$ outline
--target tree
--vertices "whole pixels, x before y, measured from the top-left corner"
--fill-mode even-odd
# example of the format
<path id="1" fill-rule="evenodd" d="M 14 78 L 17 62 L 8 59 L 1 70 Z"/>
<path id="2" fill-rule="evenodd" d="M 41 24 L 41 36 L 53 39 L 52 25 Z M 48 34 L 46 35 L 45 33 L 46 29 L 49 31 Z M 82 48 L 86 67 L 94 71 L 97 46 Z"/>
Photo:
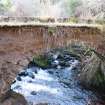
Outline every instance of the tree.
<path id="1" fill-rule="evenodd" d="M 76 11 L 76 8 L 81 4 L 81 0 L 68 0 L 68 8 L 70 16 L 74 16 Z"/>
<path id="2" fill-rule="evenodd" d="M 105 0 L 81 0 L 81 5 L 78 7 L 77 12 L 78 13 L 81 13 L 79 15 L 81 16 L 79 17 L 90 19 L 90 18 L 94 20 L 94 19 L 98 20 L 96 19 L 101 20 L 105 20 Z"/>
<path id="3" fill-rule="evenodd" d="M 9 9 L 12 5 L 11 0 L 0 0 L 0 13 L 3 14 L 9 10 Z"/>

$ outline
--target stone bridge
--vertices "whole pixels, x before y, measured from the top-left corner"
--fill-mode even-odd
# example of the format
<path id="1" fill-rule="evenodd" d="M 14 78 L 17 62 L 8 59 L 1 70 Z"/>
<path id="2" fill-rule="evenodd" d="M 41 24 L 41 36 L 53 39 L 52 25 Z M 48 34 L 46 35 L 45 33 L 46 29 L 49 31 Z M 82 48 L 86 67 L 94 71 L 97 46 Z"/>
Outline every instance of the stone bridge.
<path id="1" fill-rule="evenodd" d="M 0 95 L 3 95 L 8 90 L 11 83 L 14 79 L 17 73 L 28 64 L 30 59 L 32 59 L 32 57 L 34 54 L 38 54 L 49 50 L 52 48 L 60 47 L 64 47 L 69 45 L 73 42 L 80 43 L 84 43 L 90 46 L 91 47 L 95 48 L 98 52 L 105 53 L 105 40 L 103 36 L 103 33 L 99 27 L 101 26 L 85 25 L 72 25 L 66 24 L 68 25 L 60 24 L 11 24 L 5 23 L 7 24 L 1 24 L 0 29 Z"/>

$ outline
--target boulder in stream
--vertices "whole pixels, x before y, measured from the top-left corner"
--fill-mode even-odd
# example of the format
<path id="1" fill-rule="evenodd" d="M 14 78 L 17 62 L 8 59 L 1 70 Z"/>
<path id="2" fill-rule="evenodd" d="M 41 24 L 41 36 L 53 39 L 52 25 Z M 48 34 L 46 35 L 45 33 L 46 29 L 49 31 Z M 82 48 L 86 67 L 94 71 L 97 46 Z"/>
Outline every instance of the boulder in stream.
<path id="1" fill-rule="evenodd" d="M 105 60 L 104 56 L 101 56 L 103 55 L 96 53 L 98 52 L 92 51 L 92 54 L 89 59 L 89 56 L 88 59 L 84 59 L 86 60 L 82 62 L 84 62 L 82 66 L 82 70 L 80 74 L 80 79 L 82 84 L 89 88 L 92 88 L 97 90 L 98 89 L 99 91 L 103 91 L 105 92 L 104 88 L 105 90 Z"/>

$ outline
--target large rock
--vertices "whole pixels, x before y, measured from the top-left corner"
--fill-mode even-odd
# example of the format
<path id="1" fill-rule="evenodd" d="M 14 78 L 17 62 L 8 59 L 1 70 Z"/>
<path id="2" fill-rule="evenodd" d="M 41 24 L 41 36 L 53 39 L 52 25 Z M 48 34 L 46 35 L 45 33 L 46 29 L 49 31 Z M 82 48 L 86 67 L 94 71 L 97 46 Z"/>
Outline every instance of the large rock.
<path id="1" fill-rule="evenodd" d="M 2 55 L 2 57 L 0 54 L 0 99 L 1 99 L 6 96 L 9 94 L 7 94 L 10 89 L 10 86 L 15 79 L 16 75 L 21 71 L 25 68 L 24 67 L 28 64 L 28 61 L 26 62 L 27 59 L 25 59 L 22 57 L 17 57 L 17 60 L 16 58 L 15 60 L 16 57 L 13 57 L 17 55 L 14 53 L 11 57 L 11 54 L 10 56 L 8 52 L 8 55 L 4 55 L 6 56 Z M 0 105 L 18 105 L 16 104 L 10 104 L 12 100 L 13 102 L 19 102 L 17 101 L 16 101 L 16 97 L 15 100 L 11 98 L 10 96 L 8 99 L 6 98 L 3 99 L 6 101 L 1 104 Z M 21 105 L 26 105 L 24 104 L 18 104 Z M 20 62 L 24 62 L 22 63 L 20 65 Z"/>
<path id="2" fill-rule="evenodd" d="M 28 105 L 28 104 L 23 96 L 19 94 L 12 91 L 8 91 L 7 93 L 6 91 L 6 94 L 0 98 L 0 105 Z"/>
<path id="3" fill-rule="evenodd" d="M 89 88 L 91 88 L 95 87 L 95 89 L 98 89 L 104 91 L 105 85 L 105 60 L 103 56 L 102 58 L 102 56 L 98 54 L 93 52 L 91 56 L 89 57 L 91 58 L 89 58 L 84 61 L 82 62 L 84 62 L 82 66 L 82 70 L 80 74 L 80 79 L 82 84 Z"/>
<path id="4" fill-rule="evenodd" d="M 10 84 L 13 82 L 16 75 L 19 71 L 20 70 L 20 66 L 19 65 L 15 65 L 9 62 L 6 62 L 2 63 L 2 65 L 0 69 L 0 87 L 3 87 L 1 88 L 0 89 L 0 95 L 6 94 L 4 93 L 8 91 L 9 88 L 10 90 Z"/>

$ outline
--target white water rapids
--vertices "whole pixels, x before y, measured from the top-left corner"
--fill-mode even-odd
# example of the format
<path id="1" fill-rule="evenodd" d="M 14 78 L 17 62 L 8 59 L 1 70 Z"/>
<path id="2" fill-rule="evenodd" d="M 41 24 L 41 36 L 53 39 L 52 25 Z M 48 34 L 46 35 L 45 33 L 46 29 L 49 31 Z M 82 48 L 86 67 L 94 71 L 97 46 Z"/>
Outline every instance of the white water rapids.
<path id="1" fill-rule="evenodd" d="M 28 74 L 27 76 L 21 76 L 17 78 L 15 83 L 11 85 L 11 89 L 16 92 L 21 94 L 24 95 L 27 101 L 33 105 L 36 105 L 40 103 L 48 103 L 44 105 L 85 105 L 89 102 L 91 98 L 95 99 L 95 97 L 91 91 L 87 91 L 84 89 L 80 88 L 80 87 L 77 82 L 76 78 L 75 73 L 76 72 L 74 68 L 77 66 L 78 66 L 79 61 L 74 59 L 67 61 L 70 65 L 70 67 L 67 67 L 61 68 L 61 65 L 59 65 L 59 61 L 54 55 L 54 59 L 56 59 L 51 63 L 57 65 L 57 68 L 46 69 L 44 70 L 40 68 L 36 67 L 28 68 L 24 71 L 29 73 Z"/>

